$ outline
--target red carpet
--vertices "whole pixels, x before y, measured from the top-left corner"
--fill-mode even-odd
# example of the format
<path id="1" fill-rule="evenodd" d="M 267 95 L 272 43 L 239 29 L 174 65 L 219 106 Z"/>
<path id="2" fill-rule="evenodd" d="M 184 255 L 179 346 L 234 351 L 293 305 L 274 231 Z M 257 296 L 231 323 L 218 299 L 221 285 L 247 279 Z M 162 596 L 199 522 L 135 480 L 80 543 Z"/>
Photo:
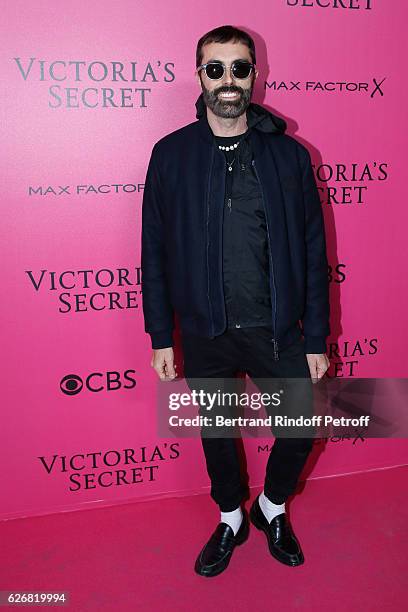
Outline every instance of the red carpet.
<path id="1" fill-rule="evenodd" d="M 308 481 L 302 493 L 294 498 L 290 505 L 290 518 L 305 553 L 305 565 L 294 568 L 283 566 L 269 555 L 265 535 L 252 527 L 249 540 L 235 550 L 230 565 L 223 574 L 210 579 L 197 576 L 193 571 L 195 558 L 219 519 L 218 510 L 208 495 L 149 502 L 139 502 L 120 506 L 7 521 L 0 524 L 1 555 L 0 590 L 70 591 L 70 605 L 57 608 L 81 612 L 155 610 L 178 611 L 203 610 L 309 610 L 352 611 L 358 608 L 370 611 L 400 611 L 406 606 L 408 565 L 407 556 L 407 509 L 408 471 L 406 466 L 352 475 Z M 258 489 L 252 491 L 252 498 L 258 493 Z"/>

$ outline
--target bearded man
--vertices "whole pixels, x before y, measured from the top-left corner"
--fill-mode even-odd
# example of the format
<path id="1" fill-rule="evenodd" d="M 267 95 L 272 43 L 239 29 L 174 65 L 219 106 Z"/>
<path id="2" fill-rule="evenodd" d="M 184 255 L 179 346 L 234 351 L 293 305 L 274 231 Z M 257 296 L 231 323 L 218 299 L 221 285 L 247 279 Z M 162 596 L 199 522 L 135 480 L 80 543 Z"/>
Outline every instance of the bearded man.
<path id="1" fill-rule="evenodd" d="M 161 380 L 170 381 L 176 377 L 173 348 L 174 316 L 179 317 L 186 379 L 232 379 L 243 371 L 256 381 L 283 378 L 305 379 L 307 387 L 295 400 L 310 414 L 310 385 L 320 379 L 329 367 L 325 341 L 330 332 L 328 270 L 323 216 L 308 149 L 286 133 L 286 121 L 251 100 L 254 84 L 258 76 L 254 41 L 248 33 L 232 26 L 222 26 L 203 35 L 196 46 L 196 78 L 202 90 L 196 104 L 197 120 L 163 137 L 154 145 L 146 177 L 142 213 L 142 284 L 145 331 L 150 334 L 153 352 L 151 363 Z M 195 561 L 195 571 L 202 576 L 215 577 L 228 567 L 234 548 L 247 540 L 250 521 L 265 533 L 271 556 L 288 566 L 295 566 L 305 562 L 301 547 L 287 516 L 285 502 L 293 494 L 313 443 L 312 437 L 277 436 L 268 459 L 263 490 L 255 499 L 248 514 L 243 505 L 247 490 L 242 477 L 235 437 L 202 435 L 201 439 L 211 486 L 211 497 L 220 509 L 220 520 Z"/>

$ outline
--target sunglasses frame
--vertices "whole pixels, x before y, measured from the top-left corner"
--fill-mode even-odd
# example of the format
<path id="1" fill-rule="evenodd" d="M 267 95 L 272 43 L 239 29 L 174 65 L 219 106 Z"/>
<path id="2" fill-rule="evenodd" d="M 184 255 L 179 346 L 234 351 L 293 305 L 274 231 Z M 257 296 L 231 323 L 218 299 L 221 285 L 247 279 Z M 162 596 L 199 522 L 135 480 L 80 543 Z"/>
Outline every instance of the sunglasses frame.
<path id="1" fill-rule="evenodd" d="M 255 69 L 256 65 L 252 63 L 245 60 L 234 60 L 229 67 L 230 74 L 234 79 L 239 80 L 244 80 L 250 77 Z M 206 75 L 208 79 L 212 81 L 216 81 L 221 80 L 224 76 L 226 72 L 227 66 L 222 62 L 213 60 L 213 61 L 208 62 L 197 67 L 197 71 L 204 70 Z M 250 71 L 247 77 L 241 78 L 234 76 L 233 71 L 232 73 L 233 68 L 236 63 L 242 63 L 250 66 Z M 221 76 L 216 79 L 210 77 L 207 73 L 206 69 L 208 65 L 215 65 L 213 64 L 219 65 L 223 67 L 223 72 Z"/>

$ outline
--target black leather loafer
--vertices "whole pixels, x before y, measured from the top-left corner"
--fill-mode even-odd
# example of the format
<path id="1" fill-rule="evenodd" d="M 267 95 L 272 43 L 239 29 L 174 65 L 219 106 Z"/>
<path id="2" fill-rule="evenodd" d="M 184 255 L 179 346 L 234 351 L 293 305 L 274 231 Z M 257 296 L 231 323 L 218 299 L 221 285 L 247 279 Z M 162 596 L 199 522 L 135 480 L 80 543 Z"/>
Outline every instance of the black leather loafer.
<path id="1" fill-rule="evenodd" d="M 303 564 L 304 560 L 304 556 L 299 543 L 293 532 L 285 512 L 274 517 L 269 524 L 259 505 L 259 494 L 251 506 L 250 513 L 250 517 L 251 521 L 256 528 L 265 532 L 268 542 L 268 544 L 271 555 L 279 561 L 290 566 L 295 566 Z"/>
<path id="2" fill-rule="evenodd" d="M 219 523 L 210 538 L 201 551 L 195 563 L 195 572 L 202 576 L 209 577 L 216 576 L 226 569 L 230 561 L 235 546 L 241 544 L 247 540 L 249 533 L 249 521 L 247 511 L 243 508 L 243 519 L 236 536 L 231 527 L 225 523 L 221 522 Z"/>

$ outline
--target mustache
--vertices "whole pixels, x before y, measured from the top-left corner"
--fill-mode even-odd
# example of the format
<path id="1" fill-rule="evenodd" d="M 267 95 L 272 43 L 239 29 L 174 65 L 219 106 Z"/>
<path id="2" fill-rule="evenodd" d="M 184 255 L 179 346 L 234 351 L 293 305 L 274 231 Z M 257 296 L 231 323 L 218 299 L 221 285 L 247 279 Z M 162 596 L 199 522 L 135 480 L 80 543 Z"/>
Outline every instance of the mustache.
<path id="1" fill-rule="evenodd" d="M 230 86 L 222 86 L 218 88 L 213 90 L 213 95 L 217 96 L 221 93 L 239 93 L 242 95 L 244 91 L 242 88 L 234 85 Z"/>

